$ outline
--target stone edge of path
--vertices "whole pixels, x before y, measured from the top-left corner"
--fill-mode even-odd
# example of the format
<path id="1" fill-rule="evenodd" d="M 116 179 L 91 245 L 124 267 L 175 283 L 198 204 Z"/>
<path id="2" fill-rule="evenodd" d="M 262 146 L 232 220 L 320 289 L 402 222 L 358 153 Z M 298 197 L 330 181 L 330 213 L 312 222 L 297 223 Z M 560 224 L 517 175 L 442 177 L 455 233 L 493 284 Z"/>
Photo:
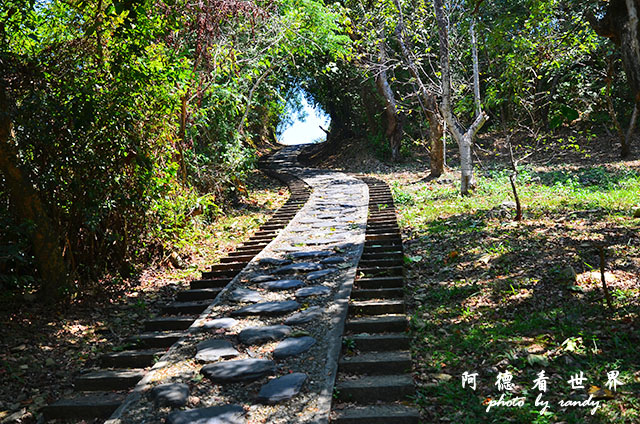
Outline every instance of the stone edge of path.
<path id="1" fill-rule="evenodd" d="M 342 336 L 348 312 L 349 300 L 356 275 L 359 261 L 361 257 L 364 247 L 364 242 L 359 246 L 356 256 L 357 260 L 354 267 L 347 273 L 343 276 L 339 291 L 335 295 L 331 313 L 332 317 L 331 324 L 333 326 L 328 341 L 328 352 L 325 370 L 325 375 L 327 375 L 326 384 L 322 390 L 318 402 L 318 411 L 311 422 L 315 424 L 328 424 L 333 396 L 333 390 L 337 373 L 339 359 L 342 347 Z"/>
<path id="2" fill-rule="evenodd" d="M 103 424 L 122 424 L 121 418 L 124 412 L 132 405 L 138 402 L 141 398 L 143 393 L 152 387 L 148 384 L 154 379 L 156 372 L 168 364 L 166 359 L 170 357 L 192 334 L 201 332 L 203 323 L 207 320 L 209 315 L 225 296 L 235 285 L 238 279 L 242 277 L 242 271 L 239 271 L 233 278 L 220 292 L 210 304 L 198 317 L 184 333 L 184 335 L 168 349 L 160 359 L 129 393 L 123 402 Z M 263 253 L 268 246 L 279 241 L 284 232 L 284 228 L 271 242 L 244 267 L 246 268 L 262 259 Z M 280 173 L 272 168 L 265 170 L 271 176 L 278 178 L 278 174 L 288 174 L 292 177 L 304 183 L 304 179 L 292 174 L 288 169 L 282 169 Z M 287 227 L 295 221 L 295 215 L 287 225 Z"/>

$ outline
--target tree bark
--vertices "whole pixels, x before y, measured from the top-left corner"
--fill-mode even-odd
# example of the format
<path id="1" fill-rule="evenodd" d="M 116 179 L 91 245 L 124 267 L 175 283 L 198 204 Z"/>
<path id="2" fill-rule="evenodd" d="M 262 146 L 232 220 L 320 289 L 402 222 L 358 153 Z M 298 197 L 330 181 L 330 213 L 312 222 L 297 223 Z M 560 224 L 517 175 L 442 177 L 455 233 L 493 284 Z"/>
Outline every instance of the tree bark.
<path id="1" fill-rule="evenodd" d="M 606 13 L 598 20 L 592 13 L 585 16 L 597 34 L 610 39 L 620 47 L 623 65 L 631 90 L 634 100 L 634 110 L 629 128 L 622 144 L 621 157 L 628 157 L 631 151 L 630 141 L 636 126 L 638 111 L 638 102 L 640 102 L 640 49 L 638 9 L 640 8 L 640 0 L 611 0 L 606 7 Z"/>
<path id="2" fill-rule="evenodd" d="M 416 81 L 418 87 L 419 95 L 422 99 L 421 104 L 429 122 L 430 130 L 430 170 L 432 178 L 441 176 L 444 171 L 445 154 L 443 122 L 438 107 L 436 94 L 427 89 L 421 78 L 416 65 L 404 40 L 404 21 L 401 6 L 398 0 L 393 0 L 398 12 L 398 24 L 396 27 L 396 37 L 401 49 L 402 55 L 404 60 L 407 65 L 412 76 Z"/>
<path id="3" fill-rule="evenodd" d="M 434 5 L 439 35 L 440 58 L 441 68 L 442 99 L 441 108 L 443 116 L 447 123 L 450 131 L 459 146 L 461 165 L 461 182 L 460 189 L 462 195 L 469 195 L 471 190 L 474 186 L 473 169 L 471 150 L 474 136 L 488 118 L 484 111 L 480 110 L 471 126 L 466 131 L 454 116 L 451 109 L 451 83 L 449 53 L 449 45 L 447 23 L 444 14 L 442 0 L 434 0 Z M 479 81 L 479 77 L 474 77 L 474 81 Z M 474 73 L 478 72 L 476 67 Z"/>
<path id="4" fill-rule="evenodd" d="M 59 237 L 36 190 L 24 171 L 19 166 L 20 161 L 16 148 L 11 142 L 12 132 L 12 122 L 10 114 L 11 106 L 5 87 L 0 84 L 0 171 L 4 177 L 9 194 L 10 206 L 18 221 L 30 223 L 29 235 L 42 283 L 39 293 L 43 300 L 49 302 L 58 300 L 68 293 L 69 286 L 69 278 L 61 250 Z"/>
<path id="5" fill-rule="evenodd" d="M 394 94 L 389 84 L 386 69 L 386 49 L 384 41 L 380 41 L 379 47 L 380 51 L 379 59 L 381 68 L 376 77 L 376 85 L 380 94 L 385 100 L 385 113 L 387 120 L 386 135 L 389 140 L 391 150 L 392 160 L 396 161 L 399 157 L 399 153 L 403 132 L 404 120 L 402 116 L 398 111 Z"/>

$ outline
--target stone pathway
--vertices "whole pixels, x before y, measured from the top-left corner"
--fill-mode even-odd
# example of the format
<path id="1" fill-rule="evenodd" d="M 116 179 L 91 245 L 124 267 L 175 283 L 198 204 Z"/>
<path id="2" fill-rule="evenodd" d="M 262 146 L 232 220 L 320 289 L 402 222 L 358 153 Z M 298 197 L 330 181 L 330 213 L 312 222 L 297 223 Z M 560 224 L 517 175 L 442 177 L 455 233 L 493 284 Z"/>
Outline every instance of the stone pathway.
<path id="1" fill-rule="evenodd" d="M 287 227 L 229 283 L 191 326 L 187 336 L 176 342 L 137 386 L 107 424 L 155 422 L 259 423 L 328 422 L 332 394 L 349 296 L 365 240 L 369 188 L 362 181 L 338 172 L 305 169 L 295 164 L 300 147 L 286 147 L 272 157 L 270 165 L 279 172 L 285 171 L 305 181 L 313 189 L 309 200 Z"/>

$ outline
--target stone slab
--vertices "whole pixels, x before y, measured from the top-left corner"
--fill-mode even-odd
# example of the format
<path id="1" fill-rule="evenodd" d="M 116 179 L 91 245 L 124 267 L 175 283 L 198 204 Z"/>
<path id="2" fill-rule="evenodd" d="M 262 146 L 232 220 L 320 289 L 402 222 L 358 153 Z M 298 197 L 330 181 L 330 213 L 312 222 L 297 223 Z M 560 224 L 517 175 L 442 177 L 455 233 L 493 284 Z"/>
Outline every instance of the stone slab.
<path id="1" fill-rule="evenodd" d="M 308 262 L 302 262 L 300 263 L 296 263 L 284 266 L 276 269 L 272 272 L 275 274 L 300 273 L 316 271 L 320 270 L 323 268 L 320 264 Z"/>
<path id="2" fill-rule="evenodd" d="M 231 297 L 234 301 L 242 303 L 255 303 L 263 301 L 264 299 L 259 292 L 253 290 L 238 288 L 231 293 Z"/>
<path id="3" fill-rule="evenodd" d="M 293 373 L 274 379 L 262 386 L 258 395 L 258 401 L 265 403 L 275 403 L 292 398 L 298 394 L 307 378 L 306 373 Z"/>
<path id="4" fill-rule="evenodd" d="M 331 274 L 335 272 L 335 270 L 333 269 L 326 269 L 318 271 L 317 271 L 307 274 L 306 278 L 309 280 L 316 280 Z"/>
<path id="5" fill-rule="evenodd" d="M 282 259 L 267 257 L 269 258 L 266 258 L 260 259 L 258 263 L 261 265 L 265 265 L 280 266 L 286 265 L 291 263 L 293 262 L 289 259 Z"/>
<path id="6" fill-rule="evenodd" d="M 281 290 L 285 290 L 297 288 L 301 287 L 305 284 L 303 281 L 295 279 L 289 279 L 285 280 L 279 280 L 269 281 L 261 284 L 260 286 L 265 289 L 274 291 Z"/>
<path id="7" fill-rule="evenodd" d="M 294 314 L 285 320 L 285 324 L 294 325 L 304 324 L 313 320 L 321 317 L 323 313 L 323 309 L 318 306 L 312 306 L 305 310 Z"/>
<path id="8" fill-rule="evenodd" d="M 318 258 L 330 256 L 334 253 L 332 251 L 322 250 L 314 250 L 312 251 L 302 251 L 293 253 L 288 256 L 290 256 L 295 259 L 299 259 Z"/>
<path id="9" fill-rule="evenodd" d="M 190 391 L 188 385 L 184 383 L 167 383 L 165 384 L 161 384 L 152 388 L 150 393 L 152 398 L 157 406 L 181 407 L 187 404 Z"/>
<path id="10" fill-rule="evenodd" d="M 204 323 L 202 328 L 207 330 L 212 329 L 227 329 L 231 328 L 237 324 L 238 320 L 231 318 L 219 318 L 217 319 L 209 320 Z"/>
<path id="11" fill-rule="evenodd" d="M 212 362 L 227 358 L 231 358 L 237 356 L 239 353 L 229 341 L 218 339 L 211 339 L 198 343 L 196 347 L 197 352 L 195 357 L 197 361 L 206 362 Z"/>
<path id="12" fill-rule="evenodd" d="M 267 342 L 280 340 L 287 336 L 291 331 L 291 327 L 284 325 L 273 325 L 275 326 L 250 327 L 243 329 L 238 335 L 240 342 L 247 345 L 251 345 L 262 344 Z"/>
<path id="13" fill-rule="evenodd" d="M 297 310 L 301 305 L 295 301 L 283 301 L 277 302 L 264 302 L 246 306 L 230 313 L 233 315 L 238 316 L 249 315 L 278 315 L 283 314 Z"/>
<path id="14" fill-rule="evenodd" d="M 298 289 L 295 293 L 296 298 L 297 297 L 325 296 L 331 294 L 331 289 L 327 287 L 323 286 L 309 286 L 311 287 L 306 287 Z"/>
<path id="15" fill-rule="evenodd" d="M 256 380 L 264 376 L 275 373 L 275 364 L 272 360 L 258 359 L 242 359 L 222 362 L 206 365 L 201 369 L 201 373 L 215 383 L 221 384 Z"/>
<path id="16" fill-rule="evenodd" d="M 273 357 L 277 359 L 281 359 L 289 357 L 298 355 L 308 350 L 316 343 L 316 339 L 312 337 L 308 336 L 296 338 L 288 338 L 280 342 L 276 347 L 273 352 Z"/>
<path id="17" fill-rule="evenodd" d="M 167 419 L 166 424 L 246 424 L 244 407 L 237 405 L 224 405 L 205 408 L 193 409 L 182 411 L 177 411 L 170 414 Z"/>

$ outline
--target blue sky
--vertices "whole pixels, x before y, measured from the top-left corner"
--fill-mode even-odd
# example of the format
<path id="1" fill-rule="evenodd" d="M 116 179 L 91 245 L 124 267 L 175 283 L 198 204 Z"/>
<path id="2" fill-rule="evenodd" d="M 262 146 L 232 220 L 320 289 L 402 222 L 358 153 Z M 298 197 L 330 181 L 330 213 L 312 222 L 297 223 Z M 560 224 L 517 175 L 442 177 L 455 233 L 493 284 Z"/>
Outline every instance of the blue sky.
<path id="1" fill-rule="evenodd" d="M 316 109 L 310 105 L 302 95 L 302 105 L 306 115 L 305 119 L 301 121 L 297 118 L 295 122 L 283 132 L 279 138 L 279 142 L 286 145 L 310 143 L 320 138 L 325 139 L 327 135 L 319 128 L 320 124 L 324 128 L 328 130 L 330 118 L 321 111 Z"/>

